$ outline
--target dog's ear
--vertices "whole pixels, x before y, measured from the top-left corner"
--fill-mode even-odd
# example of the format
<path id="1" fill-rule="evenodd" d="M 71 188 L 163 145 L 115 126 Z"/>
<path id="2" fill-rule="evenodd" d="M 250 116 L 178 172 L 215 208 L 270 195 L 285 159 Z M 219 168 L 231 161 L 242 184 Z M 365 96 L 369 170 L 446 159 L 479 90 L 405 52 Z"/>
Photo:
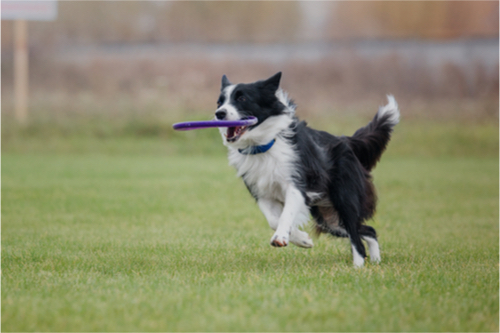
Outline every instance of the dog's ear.
<path id="1" fill-rule="evenodd" d="M 264 81 L 262 81 L 262 85 L 267 89 L 271 90 L 273 93 L 276 92 L 279 87 L 280 80 L 281 78 L 282 72 L 281 72 L 276 73 L 276 74 Z"/>
<path id="2" fill-rule="evenodd" d="M 232 84 L 231 83 L 228 79 L 226 75 L 223 75 L 222 78 L 221 87 L 221 91 L 228 86 Z"/>

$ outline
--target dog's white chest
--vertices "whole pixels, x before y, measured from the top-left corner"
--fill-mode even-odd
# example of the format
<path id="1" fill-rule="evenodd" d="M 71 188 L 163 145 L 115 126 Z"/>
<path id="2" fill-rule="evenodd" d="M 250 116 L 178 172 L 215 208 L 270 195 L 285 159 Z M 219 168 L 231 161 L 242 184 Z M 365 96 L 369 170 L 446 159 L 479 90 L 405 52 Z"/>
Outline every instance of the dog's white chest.
<path id="1" fill-rule="evenodd" d="M 284 202 L 287 188 L 293 182 L 293 164 L 295 160 L 295 155 L 291 146 L 281 139 L 277 139 L 276 143 L 268 152 L 254 155 L 244 155 L 235 150 L 230 150 L 229 155 L 229 163 L 237 169 L 238 176 L 242 177 L 252 193 L 258 198 L 268 198 Z"/>

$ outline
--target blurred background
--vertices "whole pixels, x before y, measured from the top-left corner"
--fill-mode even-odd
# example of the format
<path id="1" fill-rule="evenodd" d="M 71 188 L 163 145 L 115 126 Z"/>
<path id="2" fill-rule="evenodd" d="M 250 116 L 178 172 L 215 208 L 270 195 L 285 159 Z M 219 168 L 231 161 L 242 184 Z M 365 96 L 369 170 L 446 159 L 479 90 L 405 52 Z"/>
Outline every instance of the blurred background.
<path id="1" fill-rule="evenodd" d="M 278 1 L 238 2 L 96 1 L 58 1 L 56 20 L 47 22 L 28 21 L 29 80 L 28 121 L 22 126 L 14 119 L 14 21 L 2 20 L 1 38 L 2 66 L 2 149 L 26 149 L 26 139 L 40 149 L 49 149 L 51 139 L 81 137 L 102 139 L 121 137 L 158 139 L 170 142 L 206 134 L 175 133 L 170 129 L 173 122 L 191 119 L 207 119 L 212 117 L 219 91 L 221 75 L 226 74 L 232 82 L 249 82 L 268 77 L 278 71 L 283 71 L 282 85 L 297 103 L 299 116 L 308 119 L 318 127 L 332 129 L 335 122 L 348 123 L 350 118 L 370 118 L 389 93 L 394 94 L 401 107 L 403 119 L 416 122 L 489 123 L 498 128 L 499 58 L 499 1 L 358 1 L 354 2 Z M 77 149 L 69 144 L 65 149 Z"/>

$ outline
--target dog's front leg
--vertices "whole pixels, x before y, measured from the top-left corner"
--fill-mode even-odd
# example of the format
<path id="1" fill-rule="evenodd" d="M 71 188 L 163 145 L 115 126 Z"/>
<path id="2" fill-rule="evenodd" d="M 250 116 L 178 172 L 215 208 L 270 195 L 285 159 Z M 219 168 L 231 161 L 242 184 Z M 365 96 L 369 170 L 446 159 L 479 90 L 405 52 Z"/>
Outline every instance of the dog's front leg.
<path id="1" fill-rule="evenodd" d="M 279 223 L 279 219 L 283 211 L 283 204 L 280 202 L 272 199 L 268 199 L 260 198 L 258 201 L 258 205 L 268 222 L 271 228 L 276 231 Z"/>
<path id="2" fill-rule="evenodd" d="M 298 232 L 303 233 L 296 228 L 308 222 L 309 216 L 309 211 L 303 196 L 299 190 L 292 186 L 288 186 L 286 191 L 285 204 L 278 221 L 278 225 L 276 231 L 271 239 L 271 245 L 277 247 L 283 247 L 288 245 L 292 231 L 294 232 L 294 234 Z"/>
<path id="3" fill-rule="evenodd" d="M 283 204 L 278 201 L 270 199 L 262 199 L 262 198 L 258 200 L 258 205 L 260 209 L 266 218 L 271 228 L 276 231 L 278 227 L 280 217 L 283 211 Z M 295 245 L 301 247 L 305 248 L 309 248 L 313 247 L 313 242 L 310 236 L 305 232 L 300 230 L 296 227 L 292 227 L 292 230 L 290 234 L 290 242 Z"/>

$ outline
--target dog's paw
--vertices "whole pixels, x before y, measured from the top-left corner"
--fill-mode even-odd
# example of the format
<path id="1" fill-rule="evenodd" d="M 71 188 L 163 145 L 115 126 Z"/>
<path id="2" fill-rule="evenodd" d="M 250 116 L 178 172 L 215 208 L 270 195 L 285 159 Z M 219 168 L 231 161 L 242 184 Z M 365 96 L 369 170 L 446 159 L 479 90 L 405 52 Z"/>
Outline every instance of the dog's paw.
<path id="1" fill-rule="evenodd" d="M 311 238 L 306 232 L 296 229 L 294 229 L 291 233 L 290 238 L 290 242 L 295 245 L 299 247 L 306 248 L 312 248 L 314 244 Z"/>
<path id="2" fill-rule="evenodd" d="M 359 254 L 354 245 L 351 245 L 352 248 L 353 262 L 355 268 L 360 268 L 364 266 L 364 261 L 365 261 L 364 257 Z"/>
<path id="3" fill-rule="evenodd" d="M 289 241 L 289 237 L 286 235 L 281 235 L 277 233 L 275 233 L 271 239 L 270 244 L 275 247 L 285 247 L 288 245 Z"/>
<path id="4" fill-rule="evenodd" d="M 353 263 L 354 268 L 362 268 L 364 265 L 364 260 L 363 258 L 359 259 L 361 258 L 354 258 Z"/>
<path id="5" fill-rule="evenodd" d="M 372 256 L 371 254 L 370 259 L 370 261 L 375 264 L 380 264 L 381 260 L 381 259 L 380 255 L 374 255 Z"/>

